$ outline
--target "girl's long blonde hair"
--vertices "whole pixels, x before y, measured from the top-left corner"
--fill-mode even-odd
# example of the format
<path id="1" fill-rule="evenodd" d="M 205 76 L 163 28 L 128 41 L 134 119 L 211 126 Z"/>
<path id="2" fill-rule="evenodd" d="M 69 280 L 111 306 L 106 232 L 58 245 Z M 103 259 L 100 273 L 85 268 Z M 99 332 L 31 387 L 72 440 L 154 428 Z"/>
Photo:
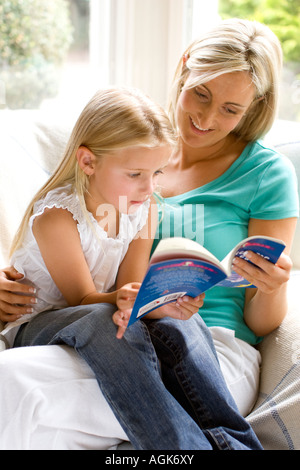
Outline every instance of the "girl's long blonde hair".
<path id="1" fill-rule="evenodd" d="M 53 174 L 33 198 L 28 207 L 13 241 L 11 249 L 11 254 L 21 246 L 28 226 L 29 220 L 33 213 L 35 203 L 46 196 L 49 191 L 67 184 L 72 184 L 74 189 L 77 193 L 83 210 L 86 211 L 84 196 L 89 186 L 88 176 L 79 168 L 76 156 L 77 151 L 80 146 L 85 146 L 92 152 L 97 159 L 104 155 L 116 150 L 133 146 L 154 147 L 165 144 L 175 145 L 176 141 L 174 130 L 164 110 L 158 105 L 154 103 L 137 89 L 127 88 L 110 88 L 97 92 L 82 111 L 74 127 L 61 160 Z"/>
<path id="2" fill-rule="evenodd" d="M 266 25 L 253 21 L 235 19 L 223 20 L 216 26 L 193 42 L 184 53 L 185 61 L 181 59 L 177 67 L 171 91 L 169 109 L 169 114 L 174 127 L 176 124 L 176 109 L 179 96 L 189 74 L 195 71 L 195 79 L 188 87 L 194 87 L 227 73 L 244 71 L 249 73 L 256 90 L 256 97 L 247 113 L 233 132 L 239 137 L 247 141 L 254 141 L 266 134 L 271 127 L 276 116 L 278 102 L 279 84 L 282 62 L 282 49 L 278 39 Z"/>

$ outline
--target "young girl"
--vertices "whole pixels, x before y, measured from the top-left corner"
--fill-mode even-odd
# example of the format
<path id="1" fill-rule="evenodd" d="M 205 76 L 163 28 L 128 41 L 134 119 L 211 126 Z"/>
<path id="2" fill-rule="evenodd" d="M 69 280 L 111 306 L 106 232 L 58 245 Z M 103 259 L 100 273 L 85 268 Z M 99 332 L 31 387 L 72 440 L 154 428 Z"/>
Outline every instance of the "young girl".
<path id="1" fill-rule="evenodd" d="M 130 309 L 145 271 L 156 227 L 154 210 L 149 216 L 150 197 L 157 183 L 157 176 L 167 164 L 174 141 L 173 131 L 165 114 L 137 91 L 109 89 L 96 94 L 83 111 L 73 131 L 64 157 L 57 170 L 29 206 L 14 242 L 12 262 L 17 270 L 24 273 L 26 283 L 31 282 L 36 292 L 37 303 L 32 305 L 33 313 L 9 324 L 4 333 L 15 347 L 63 343 L 73 347 L 91 368 L 105 397 L 134 447 L 138 449 L 261 449 L 260 445 L 250 426 L 240 415 L 227 389 L 219 368 L 210 337 L 200 317 L 195 314 L 203 302 L 203 297 L 183 301 L 179 306 L 167 307 L 165 316 L 174 317 L 140 321 L 128 328 L 123 336 Z M 112 316 L 120 329 L 117 339 Z M 160 368 L 159 360 L 165 365 Z M 189 318 L 187 322 L 179 320 Z"/>
<path id="2" fill-rule="evenodd" d="M 138 91 L 110 89 L 97 93 L 83 111 L 73 131 L 64 156 L 55 173 L 38 193 L 29 206 L 14 241 L 12 261 L 15 267 L 25 275 L 24 281 L 32 283 L 33 290 L 37 292 L 36 303 L 28 309 L 29 313 L 11 324 L 5 336 L 12 343 L 18 327 L 39 312 L 74 305 L 104 302 L 117 305 L 125 296 L 135 297 L 137 285 L 129 285 L 109 292 L 115 284 L 119 266 L 123 262 L 123 269 L 130 278 L 133 267 L 129 258 L 124 259 L 130 243 L 140 231 L 144 230 L 133 244 L 132 249 L 140 250 L 148 257 L 151 242 L 150 225 L 155 229 L 155 215 L 152 209 L 152 218 L 148 217 L 151 196 L 157 183 L 157 177 L 167 163 L 174 140 L 173 131 L 165 114 Z M 142 262 L 134 267 L 134 280 L 141 280 L 144 267 Z"/>

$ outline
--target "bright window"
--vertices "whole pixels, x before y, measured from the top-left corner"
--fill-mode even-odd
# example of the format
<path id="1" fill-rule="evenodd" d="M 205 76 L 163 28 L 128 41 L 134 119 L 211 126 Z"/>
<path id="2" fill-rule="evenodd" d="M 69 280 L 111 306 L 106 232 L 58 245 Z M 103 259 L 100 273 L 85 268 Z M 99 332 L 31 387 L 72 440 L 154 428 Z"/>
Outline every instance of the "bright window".
<path id="1" fill-rule="evenodd" d="M 202 0 L 50 0 L 4 0 L 0 5 L 0 67 L 5 73 L 0 74 L 0 105 L 11 109 L 26 108 L 39 108 L 49 111 L 56 111 L 58 107 L 71 113 L 83 106 L 97 88 L 111 84 L 124 84 L 139 87 L 162 105 L 166 104 L 169 87 L 178 60 L 184 48 L 192 38 L 194 33 L 212 21 L 217 11 L 217 0 L 206 1 Z M 17 64 L 9 63 L 5 55 L 10 57 L 17 53 Z"/>
<path id="2" fill-rule="evenodd" d="M 166 104 L 172 77 L 180 55 L 192 39 L 223 17 L 238 16 L 257 19 L 269 24 L 282 41 L 285 57 L 281 95 L 280 118 L 288 120 L 300 121 L 300 0 L 182 0 L 50 0 L 2 0 L 0 4 L 0 108 L 18 109 L 22 108 L 51 110 L 55 112 L 60 108 L 71 113 L 80 109 L 97 89 L 112 84 L 124 84 L 139 87 L 162 105 Z"/>
<path id="3" fill-rule="evenodd" d="M 281 87 L 281 96 L 279 112 L 279 118 L 284 120 L 295 121 L 300 121 L 300 4 L 299 0 L 219 0 L 219 13 L 222 18 L 235 17 L 246 18 L 256 20 L 268 25 L 281 41 L 284 57 L 284 63 Z"/>

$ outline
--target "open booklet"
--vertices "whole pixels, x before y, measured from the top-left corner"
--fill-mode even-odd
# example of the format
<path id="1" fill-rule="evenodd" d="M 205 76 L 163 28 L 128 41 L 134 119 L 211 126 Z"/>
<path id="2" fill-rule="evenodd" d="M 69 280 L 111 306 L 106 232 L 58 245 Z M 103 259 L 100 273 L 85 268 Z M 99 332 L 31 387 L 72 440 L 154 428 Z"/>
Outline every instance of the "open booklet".
<path id="1" fill-rule="evenodd" d="M 274 264 L 276 263 L 285 247 L 284 241 L 264 236 L 254 236 L 245 239 L 238 244 L 233 249 L 221 262 L 201 245 L 194 241 L 179 237 L 167 238 L 160 241 L 150 260 L 148 269 L 134 304 L 128 326 L 151 311 L 184 295 L 194 297 L 206 291 L 214 286 L 231 287 L 255 287 L 232 270 L 232 262 L 234 257 L 241 257 L 250 262 L 247 258 L 247 251 L 255 252 Z"/>

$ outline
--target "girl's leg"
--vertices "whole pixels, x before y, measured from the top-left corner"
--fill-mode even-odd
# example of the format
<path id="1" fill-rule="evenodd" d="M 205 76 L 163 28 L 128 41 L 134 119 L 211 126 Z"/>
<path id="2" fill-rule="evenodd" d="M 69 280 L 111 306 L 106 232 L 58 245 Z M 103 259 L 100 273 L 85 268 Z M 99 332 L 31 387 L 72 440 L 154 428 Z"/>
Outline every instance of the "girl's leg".
<path id="1" fill-rule="evenodd" d="M 227 387 L 220 369 L 210 332 L 199 315 L 194 315 L 190 320 L 186 321 L 175 320 L 168 318 L 158 321 L 147 322 L 150 335 L 158 357 L 161 362 L 162 377 L 166 386 L 204 431 L 213 446 L 222 449 L 239 449 L 243 448 L 256 449 L 262 449 L 256 436 L 248 423 L 241 415 Z"/>
<path id="2" fill-rule="evenodd" d="M 100 387 L 116 416 L 135 448 L 140 449 L 172 449 L 176 450 L 187 449 L 211 449 L 212 447 L 202 431 L 195 422 L 167 390 L 161 379 L 157 357 L 150 338 L 148 330 L 143 322 L 137 322 L 127 330 L 122 340 L 116 339 L 116 327 L 113 323 L 111 317 L 116 308 L 106 304 L 101 304 L 41 313 L 22 329 L 16 339 L 16 346 L 66 343 L 75 348 L 89 365 L 95 374 Z"/>

